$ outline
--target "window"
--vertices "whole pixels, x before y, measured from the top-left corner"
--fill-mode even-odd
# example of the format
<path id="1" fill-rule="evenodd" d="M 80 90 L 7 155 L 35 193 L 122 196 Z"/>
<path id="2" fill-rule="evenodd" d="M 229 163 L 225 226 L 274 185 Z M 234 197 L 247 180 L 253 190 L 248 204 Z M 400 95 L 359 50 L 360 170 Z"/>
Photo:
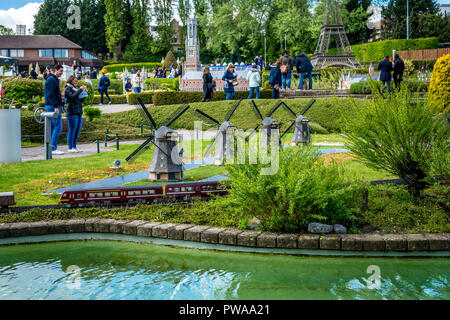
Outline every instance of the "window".
<path id="1" fill-rule="evenodd" d="M 68 49 L 55 49 L 54 52 L 54 57 L 57 58 L 68 58 Z"/>
<path id="2" fill-rule="evenodd" d="M 105 192 L 105 196 L 108 197 L 112 196 L 111 195 L 111 193 L 109 192 Z"/>
<path id="3" fill-rule="evenodd" d="M 85 59 L 96 59 L 96 57 L 90 54 L 86 51 L 82 51 L 82 58 Z"/>
<path id="4" fill-rule="evenodd" d="M 118 196 L 119 195 L 118 192 L 112 192 L 113 197 L 114 196 Z"/>
<path id="5" fill-rule="evenodd" d="M 155 190 L 149 190 L 149 194 L 155 194 Z"/>
<path id="6" fill-rule="evenodd" d="M 175 192 L 180 192 L 180 188 L 174 188 Z"/>
<path id="7" fill-rule="evenodd" d="M 24 50 L 22 49 L 11 49 L 10 52 L 10 57 L 24 57 Z"/>
<path id="8" fill-rule="evenodd" d="M 139 191 L 135 191 L 135 195 L 141 195 L 141 191 L 137 190 Z"/>
<path id="9" fill-rule="evenodd" d="M 77 194 L 77 198 L 83 198 L 83 195 L 81 194 Z"/>
<path id="10" fill-rule="evenodd" d="M 39 49 L 39 57 L 52 57 L 53 55 L 53 50 L 51 49 Z"/>
<path id="11" fill-rule="evenodd" d="M 9 56 L 8 49 L 1 49 L 0 52 L 0 56 L 8 57 Z"/>

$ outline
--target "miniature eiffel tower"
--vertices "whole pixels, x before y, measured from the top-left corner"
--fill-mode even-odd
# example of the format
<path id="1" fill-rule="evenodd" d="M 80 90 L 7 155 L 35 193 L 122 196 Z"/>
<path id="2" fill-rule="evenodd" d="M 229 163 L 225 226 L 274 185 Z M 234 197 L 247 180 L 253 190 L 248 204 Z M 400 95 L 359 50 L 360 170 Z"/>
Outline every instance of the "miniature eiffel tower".
<path id="1" fill-rule="evenodd" d="M 356 58 L 351 49 L 342 21 L 340 7 L 337 0 L 325 0 L 324 18 L 318 43 L 314 54 L 312 57 L 311 61 L 315 69 L 320 69 L 332 66 L 336 66 L 338 65 L 353 68 L 361 68 L 361 65 Z M 331 38 L 332 35 L 335 39 L 338 53 L 335 55 L 327 55 Z"/>

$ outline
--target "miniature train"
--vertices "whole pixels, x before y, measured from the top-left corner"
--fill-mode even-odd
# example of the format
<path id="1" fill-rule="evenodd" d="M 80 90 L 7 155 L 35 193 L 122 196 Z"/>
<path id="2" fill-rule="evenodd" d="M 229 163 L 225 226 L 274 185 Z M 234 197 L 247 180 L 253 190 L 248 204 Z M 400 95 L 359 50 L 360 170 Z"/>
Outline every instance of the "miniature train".
<path id="1" fill-rule="evenodd" d="M 200 199 L 209 198 L 213 195 L 223 195 L 228 194 L 229 187 L 219 182 L 196 182 L 168 184 L 164 186 L 160 185 L 138 186 L 111 188 L 102 188 L 87 190 L 66 191 L 62 193 L 60 200 L 60 204 L 67 204 L 68 207 L 81 207 L 91 205 L 134 204 L 140 204 L 188 201 L 195 199 Z"/>

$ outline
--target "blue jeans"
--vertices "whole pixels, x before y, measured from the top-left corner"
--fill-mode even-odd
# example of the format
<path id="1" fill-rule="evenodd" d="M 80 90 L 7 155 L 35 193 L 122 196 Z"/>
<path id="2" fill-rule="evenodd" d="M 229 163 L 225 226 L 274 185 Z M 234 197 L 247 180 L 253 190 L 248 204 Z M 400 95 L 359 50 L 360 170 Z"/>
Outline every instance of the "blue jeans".
<path id="1" fill-rule="evenodd" d="M 101 96 L 100 101 L 102 105 L 103 103 L 103 94 L 106 94 L 106 96 L 109 102 L 111 102 L 111 100 L 108 93 L 108 89 L 106 88 L 100 88 L 100 94 Z"/>
<path id="2" fill-rule="evenodd" d="M 258 99 L 259 99 L 260 93 L 260 88 L 258 87 L 250 87 L 250 92 L 248 98 L 249 99 L 251 99 L 253 95 L 253 92 L 255 92 L 255 98 Z"/>
<path id="3" fill-rule="evenodd" d="M 291 73 L 292 71 L 288 69 L 287 73 L 285 74 L 281 74 L 282 80 L 282 85 L 283 89 L 290 88 L 291 86 Z"/>
<path id="4" fill-rule="evenodd" d="M 80 115 L 70 115 L 72 116 L 67 116 L 68 126 L 68 132 L 67 137 L 68 149 L 74 149 L 77 147 L 77 143 L 79 135 L 82 125 L 82 116 Z"/>
<path id="5" fill-rule="evenodd" d="M 60 134 L 62 130 L 62 110 L 61 106 L 58 106 L 59 113 L 58 118 L 55 119 L 51 119 L 51 143 L 52 151 L 53 151 L 57 150 L 57 146 Z M 45 108 L 47 112 L 54 112 L 55 110 L 54 106 L 50 105 L 45 105 Z"/>
<path id="6" fill-rule="evenodd" d="M 279 89 L 275 89 L 275 88 L 276 87 L 272 86 L 273 91 L 272 95 L 272 99 L 279 99 L 280 95 L 279 94 Z"/>
<path id="7" fill-rule="evenodd" d="M 134 87 L 134 92 L 137 93 L 141 93 L 141 87 Z"/>
<path id="8" fill-rule="evenodd" d="M 234 90 L 233 92 L 226 92 L 226 100 L 230 100 L 233 99 L 233 98 L 235 94 Z"/>
<path id="9" fill-rule="evenodd" d="M 309 83 L 308 90 L 312 90 L 312 71 L 308 71 L 310 72 L 303 72 L 301 75 L 301 76 L 298 89 L 302 90 L 303 82 L 305 77 L 308 76 L 309 80 Z"/>

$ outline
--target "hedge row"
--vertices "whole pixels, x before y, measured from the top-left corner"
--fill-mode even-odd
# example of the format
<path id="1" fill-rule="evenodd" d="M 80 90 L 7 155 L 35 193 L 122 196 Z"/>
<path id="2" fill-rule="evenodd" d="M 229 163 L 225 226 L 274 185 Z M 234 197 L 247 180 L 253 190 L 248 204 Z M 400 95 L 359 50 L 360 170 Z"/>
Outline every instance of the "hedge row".
<path id="1" fill-rule="evenodd" d="M 126 104 L 128 103 L 126 95 L 109 95 L 109 96 L 111 99 L 112 104 Z M 100 102 L 100 95 L 95 95 L 93 100 L 92 104 L 99 104 Z M 105 94 L 104 97 L 104 101 L 102 102 L 106 103 L 108 102 Z"/>
<path id="2" fill-rule="evenodd" d="M 123 72 L 124 69 L 127 69 L 130 73 L 133 66 L 136 66 L 136 68 L 142 70 L 145 66 L 145 69 L 152 71 L 157 65 L 161 66 L 161 62 L 151 62 L 147 63 L 137 63 L 117 64 L 113 64 L 104 66 L 102 70 L 106 73 L 117 72 Z"/>
<path id="3" fill-rule="evenodd" d="M 200 102 L 203 97 L 203 92 L 195 91 L 197 92 L 185 91 L 163 91 L 159 92 L 147 92 L 139 94 L 132 93 L 128 95 L 128 104 L 133 105 L 137 103 L 136 101 L 137 97 L 141 98 L 145 104 L 153 104 L 157 106 L 163 105 L 178 104 L 185 104 L 195 102 Z M 249 95 L 249 91 L 236 91 L 235 94 L 234 100 L 242 99 L 246 99 Z M 226 96 L 226 93 L 222 91 L 216 91 L 213 96 L 213 100 L 216 101 L 225 100 Z M 260 90 L 260 99 L 270 99 L 272 95 L 272 90 Z"/>
<path id="4" fill-rule="evenodd" d="M 365 57 L 365 61 L 378 61 L 382 60 L 386 56 L 392 56 L 393 50 L 401 51 L 410 50 L 414 50 L 437 49 L 439 46 L 439 41 L 435 36 L 430 38 L 406 39 L 402 39 L 388 40 L 376 42 L 350 46 L 356 57 L 360 62 L 364 62 L 364 55 Z M 330 49 L 329 53 L 333 53 L 334 51 Z M 366 49 L 365 54 L 364 53 L 364 48 Z"/>
<path id="5" fill-rule="evenodd" d="M 149 78 L 144 81 L 144 82 L 147 86 L 149 90 L 167 89 L 172 90 L 178 90 L 179 88 L 179 79 L 177 78 L 173 79 L 163 78 Z"/>
<path id="6" fill-rule="evenodd" d="M 353 83 L 350 88 L 350 93 L 353 94 L 372 94 L 370 82 L 366 81 L 361 81 L 363 82 Z M 422 82 L 415 82 L 403 81 L 403 84 L 406 84 L 409 89 L 414 92 L 427 92 L 428 90 L 428 83 Z M 378 88 L 382 88 L 383 84 L 379 81 L 375 81 L 374 83 Z M 393 88 L 394 84 L 393 80 L 392 82 L 391 80 L 391 88 Z"/>

